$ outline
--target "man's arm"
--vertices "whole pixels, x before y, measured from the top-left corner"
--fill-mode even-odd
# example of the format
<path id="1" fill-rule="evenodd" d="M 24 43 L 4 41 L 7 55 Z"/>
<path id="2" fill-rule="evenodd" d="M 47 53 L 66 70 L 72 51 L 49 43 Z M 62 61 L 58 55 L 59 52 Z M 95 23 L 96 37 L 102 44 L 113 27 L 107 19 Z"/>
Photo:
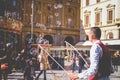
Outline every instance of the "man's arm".
<path id="1" fill-rule="evenodd" d="M 79 78 L 80 77 L 76 74 L 69 74 L 70 80 L 74 80 Z"/>
<path id="2" fill-rule="evenodd" d="M 90 59 L 91 65 L 90 63 L 90 68 L 89 68 L 81 73 L 79 74 L 70 74 L 69 76 L 71 79 L 72 80 L 79 78 L 80 79 L 84 79 L 89 78 L 89 76 L 97 73 L 98 66 L 99 58 L 101 54 L 100 54 L 102 50 L 101 48 L 100 50 L 100 46 L 96 45 L 94 46 L 93 46 L 90 53 L 91 55 L 90 54 Z"/>
<path id="3" fill-rule="evenodd" d="M 5 56 L 1 57 L 0 60 L 1 61 L 7 58 L 6 54 Z"/>

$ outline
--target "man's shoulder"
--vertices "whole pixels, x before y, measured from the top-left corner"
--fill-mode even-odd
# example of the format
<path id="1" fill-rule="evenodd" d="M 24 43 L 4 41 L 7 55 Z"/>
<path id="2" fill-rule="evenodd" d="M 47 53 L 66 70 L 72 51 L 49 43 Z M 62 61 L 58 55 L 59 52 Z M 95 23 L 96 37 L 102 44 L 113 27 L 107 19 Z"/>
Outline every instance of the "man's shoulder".
<path id="1" fill-rule="evenodd" d="M 101 47 L 98 43 L 94 43 L 91 48 L 92 49 L 94 49 L 101 48 Z"/>

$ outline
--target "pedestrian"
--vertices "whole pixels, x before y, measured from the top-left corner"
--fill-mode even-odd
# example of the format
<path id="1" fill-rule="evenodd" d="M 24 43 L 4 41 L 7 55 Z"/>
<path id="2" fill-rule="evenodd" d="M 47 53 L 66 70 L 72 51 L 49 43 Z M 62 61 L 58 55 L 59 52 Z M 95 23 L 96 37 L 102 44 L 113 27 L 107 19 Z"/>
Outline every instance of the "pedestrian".
<path id="1" fill-rule="evenodd" d="M 25 60 L 27 55 L 25 51 L 25 49 L 22 49 L 18 54 L 15 60 L 16 60 L 16 68 L 22 70 L 23 71 L 25 67 L 25 63 L 26 65 Z"/>
<path id="2" fill-rule="evenodd" d="M 2 80 L 2 70 L 3 66 L 2 65 L 2 61 L 4 58 L 5 57 L 6 59 L 5 50 L 5 49 L 3 45 L 5 45 L 2 43 L 4 42 L 0 40 L 0 80 Z"/>
<path id="3" fill-rule="evenodd" d="M 24 80 L 34 80 L 35 76 L 35 72 L 34 63 L 35 56 L 33 56 L 31 52 L 31 55 L 29 51 L 28 54 L 26 51 L 28 50 L 25 50 L 25 55 L 22 57 L 26 58 L 24 59 L 25 63 L 24 67 L 25 66 L 23 73 L 24 73 Z"/>
<path id="4" fill-rule="evenodd" d="M 40 52 L 38 56 L 38 60 L 40 64 L 40 72 L 35 79 L 36 80 L 38 80 L 39 77 L 43 72 L 44 76 L 44 80 L 46 80 L 46 69 L 48 68 L 47 63 L 48 65 L 48 59 L 46 58 L 48 58 L 46 54 L 43 50 L 40 50 Z"/>
<path id="5" fill-rule="evenodd" d="M 11 48 L 12 44 L 9 43 L 4 46 L 6 47 L 3 47 L 0 51 L 0 56 L 1 70 L 1 76 L 2 74 L 1 79 L 3 75 L 3 80 L 7 80 L 8 76 L 8 74 L 12 73 L 11 69 L 12 70 L 11 60 L 12 60 L 10 56 L 10 55 L 12 51 L 12 46 Z M 3 46 L 3 45 L 2 44 L 2 46 Z"/>
<path id="6" fill-rule="evenodd" d="M 34 80 L 34 75 L 35 75 L 33 66 L 33 62 L 32 59 L 30 59 L 30 58 L 26 60 L 27 65 L 25 66 L 24 75 L 24 80 Z"/>
<path id="7" fill-rule="evenodd" d="M 81 57 L 82 56 L 84 57 L 82 58 L 86 58 L 84 52 L 82 51 L 81 51 L 79 56 L 78 54 L 78 61 L 79 59 L 78 66 L 78 73 L 81 73 L 84 66 L 85 62 Z M 80 56 L 80 55 L 81 55 L 81 56 Z"/>
<path id="8" fill-rule="evenodd" d="M 114 70 L 115 71 L 117 72 L 118 70 L 119 61 L 120 55 L 117 51 L 115 54 L 114 52 L 114 56 L 112 61 Z"/>
<path id="9" fill-rule="evenodd" d="M 109 77 L 109 76 L 111 72 L 111 57 L 107 47 L 100 41 L 101 33 L 101 29 L 97 27 L 92 27 L 90 30 L 89 35 L 89 39 L 93 44 L 90 50 L 90 67 L 86 70 L 81 73 L 77 74 L 69 74 L 69 76 L 71 80 L 79 79 L 81 80 L 81 79 L 85 80 L 83 79 L 94 80 L 110 80 Z"/>
<path id="10" fill-rule="evenodd" d="M 71 63 L 72 70 L 72 72 L 73 74 L 76 69 L 76 58 L 75 54 L 72 58 L 72 65 Z"/>

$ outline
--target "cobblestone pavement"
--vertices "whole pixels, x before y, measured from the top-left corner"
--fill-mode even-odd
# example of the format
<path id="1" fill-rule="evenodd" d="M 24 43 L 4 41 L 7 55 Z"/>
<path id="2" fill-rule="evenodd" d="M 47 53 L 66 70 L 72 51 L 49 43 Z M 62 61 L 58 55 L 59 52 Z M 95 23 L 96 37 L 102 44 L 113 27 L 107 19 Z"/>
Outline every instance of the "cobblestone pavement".
<path id="1" fill-rule="evenodd" d="M 120 66 L 118 66 L 118 71 L 115 71 L 112 75 L 111 73 L 110 80 L 120 80 Z"/>
<path id="2" fill-rule="evenodd" d="M 54 70 L 52 71 L 48 70 L 47 73 L 47 80 L 69 80 L 68 76 L 66 75 L 64 71 L 60 70 Z M 23 73 L 21 72 L 14 72 L 8 76 L 9 79 L 7 80 L 23 80 Z M 111 73 L 110 80 L 120 80 L 120 65 L 118 71 L 113 73 L 112 75 Z M 39 80 L 43 80 L 43 74 L 42 74 L 39 79 Z M 36 71 L 36 75 L 38 75 L 39 71 Z M 73 71 L 69 71 L 67 72 L 71 72 Z M 74 72 L 77 73 L 77 72 L 78 71 Z M 55 75 L 56 75 L 56 76 L 55 77 Z"/>

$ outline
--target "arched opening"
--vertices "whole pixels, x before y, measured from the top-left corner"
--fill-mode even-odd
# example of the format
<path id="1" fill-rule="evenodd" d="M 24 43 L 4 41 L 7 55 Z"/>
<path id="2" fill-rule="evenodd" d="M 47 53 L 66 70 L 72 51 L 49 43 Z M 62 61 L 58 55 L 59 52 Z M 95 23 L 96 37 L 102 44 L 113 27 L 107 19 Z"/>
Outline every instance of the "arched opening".
<path id="1" fill-rule="evenodd" d="M 74 45 L 74 41 L 72 37 L 71 36 L 67 36 L 69 37 L 66 37 L 64 41 L 66 41 L 73 45 Z M 65 43 L 64 45 L 66 45 Z"/>
<path id="2" fill-rule="evenodd" d="M 107 35 L 107 39 L 113 39 L 113 33 L 111 32 L 110 31 Z"/>
<path id="3" fill-rule="evenodd" d="M 86 34 L 86 39 L 84 40 L 89 40 L 88 34 L 87 36 Z"/>
<path id="4" fill-rule="evenodd" d="M 48 35 L 45 35 L 44 38 L 45 39 L 49 41 L 49 44 L 53 44 L 53 40 L 52 36 Z"/>

